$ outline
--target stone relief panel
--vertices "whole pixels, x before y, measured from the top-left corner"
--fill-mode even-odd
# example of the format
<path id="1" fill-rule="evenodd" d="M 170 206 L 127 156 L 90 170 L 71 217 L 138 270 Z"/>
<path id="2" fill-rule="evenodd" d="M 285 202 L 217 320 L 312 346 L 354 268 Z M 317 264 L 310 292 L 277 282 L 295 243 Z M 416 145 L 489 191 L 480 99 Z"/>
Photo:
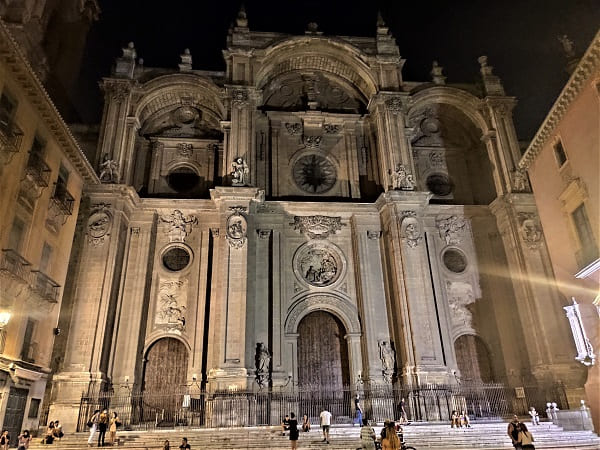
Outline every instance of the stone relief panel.
<path id="1" fill-rule="evenodd" d="M 198 225 L 198 220 L 196 216 L 192 215 L 185 216 L 181 210 L 176 209 L 170 214 L 161 215 L 159 219 L 164 225 L 164 233 L 168 236 L 169 242 L 185 242 L 185 240 L 192 231 L 194 225 Z"/>
<path id="2" fill-rule="evenodd" d="M 165 327 L 169 330 L 177 330 L 181 331 L 185 329 L 186 320 L 187 298 L 187 280 L 161 280 L 159 284 L 159 290 L 154 321 L 157 326 Z"/>
<path id="3" fill-rule="evenodd" d="M 467 221 L 462 217 L 453 215 L 449 216 L 441 216 L 436 219 L 436 223 L 441 239 L 444 240 L 447 245 L 456 245 L 461 243 L 463 238 L 463 234 L 467 225 Z"/>
<path id="4" fill-rule="evenodd" d="M 324 239 L 328 238 L 330 234 L 335 234 L 346 224 L 342 224 L 341 217 L 333 217 L 316 215 L 314 216 L 294 216 L 294 222 L 290 223 L 295 229 L 306 235 L 310 239 Z"/>
<path id="5" fill-rule="evenodd" d="M 416 248 L 423 240 L 422 231 L 421 226 L 416 218 L 416 211 L 403 211 L 401 221 L 401 234 L 403 243 L 407 244 L 411 248 Z"/>
<path id="6" fill-rule="evenodd" d="M 242 248 L 246 242 L 247 238 L 247 222 L 246 217 L 241 213 L 247 209 L 244 207 L 230 207 L 229 209 L 234 212 L 227 218 L 226 233 L 226 238 L 230 246 L 230 247 L 238 249 Z"/>
<path id="7" fill-rule="evenodd" d="M 518 218 L 520 226 L 520 232 L 521 238 L 527 247 L 532 250 L 538 249 L 542 241 L 542 231 L 536 214 L 532 213 L 522 212 L 518 214 Z"/>
<path id="8" fill-rule="evenodd" d="M 469 283 L 462 281 L 446 281 L 446 289 L 450 312 L 451 320 L 454 327 L 466 328 L 473 331 L 475 326 L 473 320 L 473 316 L 468 306 L 476 302 L 473 286 Z"/>
<path id="9" fill-rule="evenodd" d="M 102 203 L 92 205 L 90 216 L 87 223 L 87 239 L 89 244 L 94 247 L 99 247 L 103 246 L 106 240 L 110 236 L 110 232 L 112 225 L 112 216 L 110 212 L 110 204 Z"/>
<path id="10" fill-rule="evenodd" d="M 326 287 L 332 285 L 342 277 L 344 273 L 346 265 L 346 261 L 340 249 L 332 244 L 323 242 L 310 242 L 301 246 L 296 252 L 293 258 L 293 270 L 299 280 L 313 287 Z"/>

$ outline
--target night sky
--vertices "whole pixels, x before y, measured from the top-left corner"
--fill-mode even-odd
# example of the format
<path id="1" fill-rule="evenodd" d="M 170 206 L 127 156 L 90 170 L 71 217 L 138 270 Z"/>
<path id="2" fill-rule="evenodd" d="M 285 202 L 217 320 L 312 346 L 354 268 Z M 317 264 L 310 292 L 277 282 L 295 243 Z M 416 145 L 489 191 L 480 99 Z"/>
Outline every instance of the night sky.
<path id="1" fill-rule="evenodd" d="M 477 57 L 486 54 L 496 74 L 502 78 L 507 94 L 517 97 L 519 102 L 515 112 L 515 123 L 520 140 L 531 139 L 567 80 L 566 58 L 557 37 L 566 33 L 574 42 L 578 53 L 583 53 L 600 26 L 600 0 L 492 1 L 407 1 L 307 0 L 246 0 L 245 4 L 251 30 L 303 34 L 307 23 L 316 21 L 325 35 L 375 36 L 376 18 L 379 9 L 397 42 L 402 56 L 407 60 L 403 73 L 405 80 L 429 81 L 432 60 L 437 60 L 444 70 L 448 83 L 474 82 L 479 72 Z M 114 60 L 129 41 L 134 41 L 139 57 L 143 58 L 146 66 L 177 68 L 180 53 L 187 47 L 192 51 L 194 69 L 224 70 L 222 54 L 229 26 L 235 18 L 241 1 L 207 0 L 100 0 L 101 18 L 90 31 L 78 89 L 79 112 L 85 122 L 98 122 L 101 111 L 101 98 L 97 83 L 101 77 L 109 75 Z"/>

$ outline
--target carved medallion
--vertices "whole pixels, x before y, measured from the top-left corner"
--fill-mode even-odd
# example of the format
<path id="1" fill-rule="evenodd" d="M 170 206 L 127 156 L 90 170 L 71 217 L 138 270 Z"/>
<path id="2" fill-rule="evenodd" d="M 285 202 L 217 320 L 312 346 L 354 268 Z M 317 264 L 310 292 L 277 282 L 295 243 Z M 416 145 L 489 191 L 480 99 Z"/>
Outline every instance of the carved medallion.
<path id="1" fill-rule="evenodd" d="M 326 134 L 335 134 L 339 133 L 340 129 L 340 125 L 332 124 L 324 124 L 323 126 L 323 130 L 324 130 Z"/>
<path id="2" fill-rule="evenodd" d="M 343 259 L 339 250 L 334 245 L 314 242 L 305 244 L 299 248 L 294 257 L 293 264 L 295 274 L 299 279 L 312 286 L 319 287 L 323 287 L 331 285 L 339 279 L 342 273 L 343 263 Z"/>
<path id="3" fill-rule="evenodd" d="M 295 182 L 299 188 L 306 192 L 314 194 L 320 194 L 329 191 L 335 184 L 337 180 L 336 170 L 333 164 L 326 158 L 320 155 L 311 154 L 300 157 L 293 166 L 292 171 L 292 175 Z"/>
<path id="4" fill-rule="evenodd" d="M 322 137 L 320 136 L 305 136 L 304 139 L 304 145 L 308 148 L 314 149 L 315 148 L 320 148 L 321 143 L 322 141 Z"/>
<path id="5" fill-rule="evenodd" d="M 99 247 L 103 245 L 107 237 L 109 236 L 112 223 L 112 216 L 109 211 L 110 205 L 102 203 L 92 205 L 92 209 L 87 226 L 87 235 L 89 244 L 95 247 Z"/>
<path id="6" fill-rule="evenodd" d="M 301 133 L 302 131 L 302 125 L 299 123 L 285 123 L 285 127 L 287 131 L 290 135 L 296 135 Z"/>
<path id="7" fill-rule="evenodd" d="M 534 250 L 540 246 L 542 239 L 542 232 L 536 216 L 534 213 L 529 213 L 521 212 L 518 216 L 520 224 L 520 233 L 524 243 L 529 249 Z"/>
<path id="8" fill-rule="evenodd" d="M 334 234 L 341 229 L 344 224 L 341 223 L 341 217 L 332 217 L 317 215 L 315 216 L 295 216 L 294 221 L 289 225 L 293 225 L 295 230 L 298 230 L 309 238 L 312 239 L 326 239 L 330 234 Z"/>
<path id="9" fill-rule="evenodd" d="M 189 143 L 178 143 L 177 146 L 177 154 L 179 157 L 188 158 L 192 156 L 193 152 L 193 144 Z"/>
<path id="10" fill-rule="evenodd" d="M 226 238 L 230 246 L 233 248 L 239 249 L 243 247 L 247 239 L 247 221 L 245 217 L 241 212 L 243 208 L 235 207 L 231 207 L 234 213 L 229 216 L 226 227 L 227 231 Z"/>

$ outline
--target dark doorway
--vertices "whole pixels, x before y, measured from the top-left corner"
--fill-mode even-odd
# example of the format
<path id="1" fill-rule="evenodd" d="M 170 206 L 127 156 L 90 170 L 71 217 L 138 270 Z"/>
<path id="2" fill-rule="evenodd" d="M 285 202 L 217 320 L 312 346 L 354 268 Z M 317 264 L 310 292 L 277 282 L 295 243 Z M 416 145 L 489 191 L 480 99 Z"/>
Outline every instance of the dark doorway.
<path id="1" fill-rule="evenodd" d="M 494 382 L 493 372 L 489 353 L 484 343 L 478 336 L 472 335 L 462 335 L 454 342 L 455 350 L 458 367 L 461 373 L 461 379 L 465 381 L 473 381 Z"/>
<path id="2" fill-rule="evenodd" d="M 28 389 L 23 389 L 12 387 L 11 386 L 7 402 L 3 428 L 4 429 L 8 430 L 11 437 L 11 447 L 17 445 L 18 437 L 22 430 L 21 429 L 26 407 L 28 393 Z"/>
<path id="3" fill-rule="evenodd" d="M 172 338 L 163 338 L 155 342 L 149 349 L 147 353 L 144 378 L 144 391 L 153 394 L 164 394 L 168 389 L 172 392 L 180 388 L 185 385 L 187 380 L 188 360 L 188 352 L 184 344 L 179 340 Z"/>
<path id="4" fill-rule="evenodd" d="M 348 349 L 345 338 L 346 332 L 345 328 L 338 318 L 324 311 L 316 311 L 304 317 L 298 327 L 298 381 L 300 386 L 321 386 L 335 390 L 349 385 L 350 379 L 349 372 Z"/>

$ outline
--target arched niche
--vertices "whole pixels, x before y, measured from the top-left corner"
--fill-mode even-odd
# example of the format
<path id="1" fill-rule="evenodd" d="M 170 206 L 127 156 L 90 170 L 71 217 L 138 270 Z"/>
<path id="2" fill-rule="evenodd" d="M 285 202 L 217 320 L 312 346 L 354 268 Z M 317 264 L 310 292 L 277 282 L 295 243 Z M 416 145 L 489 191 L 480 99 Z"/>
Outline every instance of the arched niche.
<path id="1" fill-rule="evenodd" d="M 493 367 L 489 351 L 482 339 L 478 336 L 470 334 L 465 334 L 458 337 L 454 343 L 455 354 L 458 367 L 460 371 L 462 381 L 487 382 L 495 382 L 495 377 L 493 371 Z"/>
<path id="2" fill-rule="evenodd" d="M 493 168 L 485 144 L 482 140 L 483 132 L 481 127 L 487 128 L 485 121 L 478 112 L 472 110 L 475 105 L 472 99 L 461 107 L 451 102 L 444 102 L 445 98 L 436 98 L 429 101 L 422 101 L 409 111 L 408 123 L 412 131 L 410 135 L 418 181 L 421 189 L 431 191 L 434 195 L 431 203 L 488 205 L 497 197 L 494 183 Z"/>
<path id="3" fill-rule="evenodd" d="M 361 327 L 358 318 L 358 312 L 354 305 L 343 299 L 330 294 L 314 294 L 302 298 L 293 303 L 289 309 L 285 322 L 285 333 L 291 335 L 297 333 L 298 326 L 303 317 L 312 312 L 317 311 L 325 311 L 333 314 L 340 319 L 347 332 L 359 335 L 361 332 Z"/>

